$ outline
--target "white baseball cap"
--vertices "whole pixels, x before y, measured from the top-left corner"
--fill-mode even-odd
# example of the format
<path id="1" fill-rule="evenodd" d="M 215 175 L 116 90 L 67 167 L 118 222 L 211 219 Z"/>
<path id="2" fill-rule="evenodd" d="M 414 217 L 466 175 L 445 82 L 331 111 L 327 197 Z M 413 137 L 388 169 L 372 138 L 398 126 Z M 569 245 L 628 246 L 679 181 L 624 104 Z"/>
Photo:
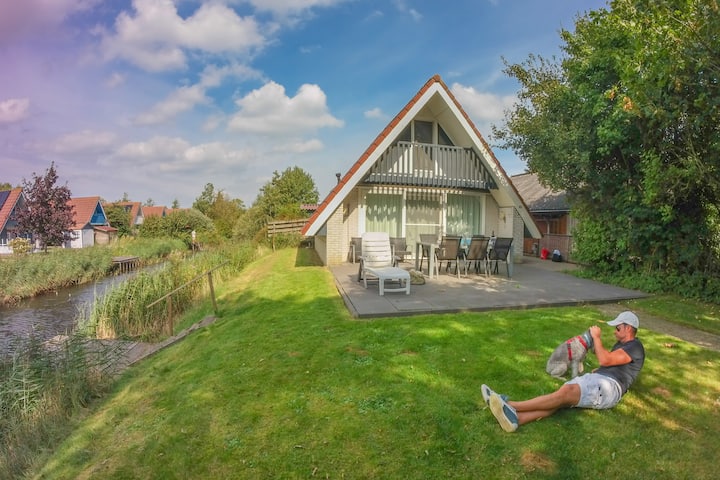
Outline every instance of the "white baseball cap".
<path id="1" fill-rule="evenodd" d="M 626 324 L 631 326 L 635 328 L 635 329 L 639 328 L 639 320 L 637 316 L 633 312 L 629 311 L 623 311 L 613 320 L 607 323 L 608 325 L 612 326 L 616 326 L 622 324 Z"/>

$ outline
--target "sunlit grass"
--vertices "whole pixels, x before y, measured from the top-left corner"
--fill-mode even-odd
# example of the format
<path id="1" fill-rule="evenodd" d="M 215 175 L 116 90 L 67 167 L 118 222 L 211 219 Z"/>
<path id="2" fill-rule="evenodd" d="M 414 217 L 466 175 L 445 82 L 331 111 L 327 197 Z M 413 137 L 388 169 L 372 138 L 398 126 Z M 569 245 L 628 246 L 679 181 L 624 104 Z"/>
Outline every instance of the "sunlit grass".
<path id="1" fill-rule="evenodd" d="M 516 399 L 553 391 L 560 382 L 544 373 L 546 358 L 558 343 L 605 319 L 594 307 L 432 315 L 359 321 L 350 318 L 326 268 L 309 266 L 308 251 L 283 250 L 252 263 L 246 272 L 222 287 L 219 293 L 220 319 L 129 371 L 113 392 L 39 470 L 38 478 L 513 478 L 585 478 L 601 474 L 608 478 L 711 478 L 715 473 L 713 452 L 720 433 L 718 354 L 674 339 L 669 349 L 668 337 L 641 329 L 648 359 L 639 381 L 616 409 L 602 412 L 568 410 L 522 428 L 514 435 L 504 433 L 482 403 L 478 387 L 484 382 Z M 591 354 L 587 368 L 597 366 Z M 608 329 L 604 331 L 607 344 L 612 338 Z"/>

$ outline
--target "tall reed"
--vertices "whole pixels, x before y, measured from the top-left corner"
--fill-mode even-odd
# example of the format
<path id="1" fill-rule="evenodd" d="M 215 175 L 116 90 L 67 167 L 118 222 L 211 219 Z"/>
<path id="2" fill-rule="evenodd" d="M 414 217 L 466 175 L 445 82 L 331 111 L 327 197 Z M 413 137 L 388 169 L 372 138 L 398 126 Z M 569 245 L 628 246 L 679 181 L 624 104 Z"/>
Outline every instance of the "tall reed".
<path id="1" fill-rule="evenodd" d="M 102 366 L 112 363 L 111 352 L 100 351 L 90 355 L 86 338 L 76 335 L 60 339 L 52 344 L 44 343 L 32 335 L 15 348 L 12 357 L 0 358 L 0 478 L 20 478 L 38 452 L 51 450 L 57 442 L 68 434 L 71 427 L 67 421 L 73 412 L 87 405 L 91 399 L 101 395 L 109 384 L 110 377 L 104 373 Z"/>
<path id="2" fill-rule="evenodd" d="M 166 326 L 173 317 L 180 315 L 198 300 L 208 294 L 208 283 L 203 273 L 224 265 L 213 272 L 213 279 L 222 280 L 237 273 L 255 258 L 256 250 L 249 242 L 191 255 L 172 254 L 164 267 L 149 273 L 141 273 L 116 286 L 104 296 L 96 301 L 87 316 L 81 322 L 84 331 L 98 338 L 126 338 L 148 341 L 156 341 L 167 335 Z M 167 299 L 150 307 L 149 305 L 182 286 L 182 288 L 175 292 Z"/>

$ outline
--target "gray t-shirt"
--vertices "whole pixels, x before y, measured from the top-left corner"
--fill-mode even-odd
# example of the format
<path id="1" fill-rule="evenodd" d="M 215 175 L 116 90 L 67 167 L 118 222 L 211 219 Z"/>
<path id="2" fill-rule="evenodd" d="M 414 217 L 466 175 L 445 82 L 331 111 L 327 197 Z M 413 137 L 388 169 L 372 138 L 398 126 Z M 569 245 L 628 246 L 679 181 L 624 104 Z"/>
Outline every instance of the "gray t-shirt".
<path id="1" fill-rule="evenodd" d="M 630 356 L 631 362 L 621 365 L 605 367 L 601 367 L 596 370 L 596 373 L 604 375 L 614 379 L 619 383 L 622 389 L 622 393 L 625 394 L 638 375 L 643 366 L 645 357 L 644 347 L 638 338 L 625 343 L 617 342 L 613 347 L 611 351 L 622 349 Z"/>

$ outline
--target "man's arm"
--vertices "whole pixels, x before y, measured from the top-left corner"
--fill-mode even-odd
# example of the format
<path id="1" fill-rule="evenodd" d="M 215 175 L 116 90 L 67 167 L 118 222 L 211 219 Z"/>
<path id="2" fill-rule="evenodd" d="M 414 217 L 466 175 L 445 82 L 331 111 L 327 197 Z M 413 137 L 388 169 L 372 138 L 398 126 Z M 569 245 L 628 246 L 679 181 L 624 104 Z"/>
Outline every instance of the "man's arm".
<path id="1" fill-rule="evenodd" d="M 606 367 L 622 365 L 630 363 L 632 359 L 624 349 L 620 348 L 613 351 L 609 351 L 603 346 L 601 338 L 601 329 L 597 326 L 592 326 L 590 329 L 590 333 L 593 339 L 594 345 L 594 350 L 600 366 Z"/>

